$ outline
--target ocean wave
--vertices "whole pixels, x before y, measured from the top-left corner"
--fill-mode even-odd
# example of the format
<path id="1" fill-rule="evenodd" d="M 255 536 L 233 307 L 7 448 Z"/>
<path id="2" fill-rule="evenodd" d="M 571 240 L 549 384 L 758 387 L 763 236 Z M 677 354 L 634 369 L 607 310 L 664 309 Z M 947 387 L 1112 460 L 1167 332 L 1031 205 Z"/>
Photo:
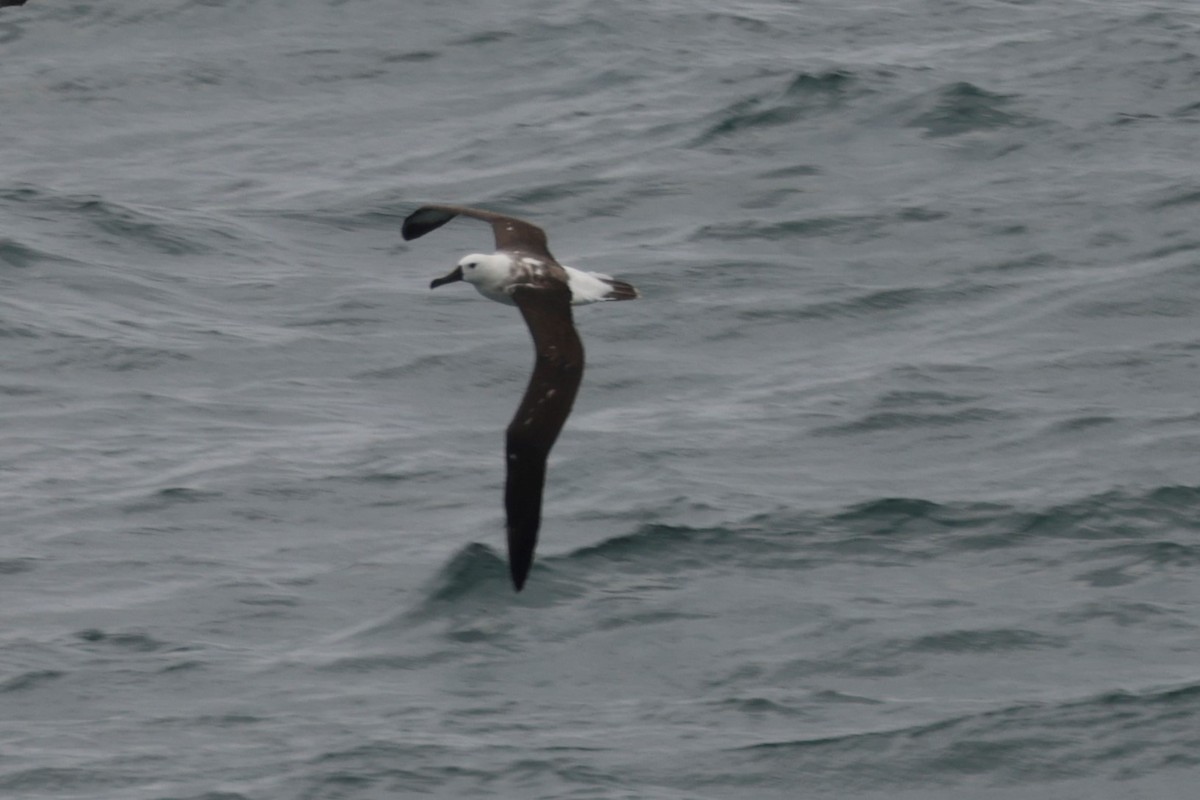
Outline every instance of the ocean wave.
<path id="1" fill-rule="evenodd" d="M 968 82 L 956 82 L 938 88 L 900 104 L 896 108 L 897 113 L 905 119 L 908 126 L 924 130 L 924 135 L 930 138 L 947 138 L 965 134 L 1028 127 L 1043 123 L 1031 115 L 1010 109 L 1016 104 L 1017 96 L 991 92 Z"/>
<path id="2" fill-rule="evenodd" d="M 715 119 L 690 143 L 690 147 L 699 147 L 749 131 L 794 123 L 811 115 L 836 112 L 853 97 L 863 94 L 866 90 L 849 70 L 834 69 L 819 73 L 800 72 L 796 74 L 779 90 L 750 96 L 740 99 L 714 114 Z"/>
<path id="3" fill-rule="evenodd" d="M 879 498 L 826 514 L 785 510 L 756 514 L 739 523 L 709 527 L 651 524 L 566 553 L 541 555 L 534 567 L 533 591 L 525 594 L 543 604 L 574 601 L 618 580 L 649 579 L 670 587 L 702 575 L 807 570 L 851 560 L 919 563 L 957 554 L 1032 547 L 1045 540 L 1097 542 L 1079 557 L 1080 563 L 1105 563 L 1078 574 L 1076 579 L 1097 584 L 1129 582 L 1149 572 L 1189 568 L 1200 562 L 1200 549 L 1173 540 L 1184 532 L 1199 529 L 1189 510 L 1200 500 L 1200 487 L 1178 486 L 1135 492 L 1112 491 L 1038 509 L 1000 503 L 940 503 L 917 498 Z M 442 568 L 425 594 L 421 615 L 434 609 L 461 611 L 510 594 L 504 557 L 485 544 L 471 544 L 458 552 Z M 1058 639 L 1039 632 L 983 630 L 953 631 L 901 645 L 916 650 L 991 647 L 1000 648 L 1053 645 Z"/>
<path id="4" fill-rule="evenodd" d="M 1200 764 L 1195 727 L 1200 716 L 1200 685 L 1187 685 L 1139 692 L 1113 691 L 1077 700 L 1023 703 L 909 727 L 811 738 L 771 741 L 738 747 L 717 757 L 702 777 L 726 785 L 752 786 L 769 776 L 772 781 L 796 779 L 846 787 L 848 774 L 857 788 L 909 788 L 948 784 L 967 779 L 983 779 L 992 785 L 1021 786 L 1072 777 L 1097 776 L 1126 781 L 1165 768 L 1189 768 Z M 1129 741 L 1130 730 L 1142 732 L 1137 744 Z"/>

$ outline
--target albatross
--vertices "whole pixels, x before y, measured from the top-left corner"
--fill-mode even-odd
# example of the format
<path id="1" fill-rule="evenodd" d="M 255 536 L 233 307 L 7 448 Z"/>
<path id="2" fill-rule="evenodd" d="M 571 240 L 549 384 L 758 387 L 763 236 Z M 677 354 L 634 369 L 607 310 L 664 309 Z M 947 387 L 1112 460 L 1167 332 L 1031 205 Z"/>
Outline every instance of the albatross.
<path id="1" fill-rule="evenodd" d="M 522 590 L 530 570 L 538 537 L 547 458 L 569 414 L 583 374 L 584 351 L 572 318 L 571 306 L 597 302 L 636 299 L 640 294 L 629 284 L 600 273 L 586 272 L 560 264 L 548 250 L 546 234 L 541 228 L 525 220 L 485 210 L 455 205 L 424 205 L 409 215 L 402 224 L 402 238 L 413 241 L 461 215 L 489 223 L 494 234 L 496 253 L 464 255 L 452 272 L 431 282 L 430 289 L 462 280 L 474 286 L 484 297 L 508 305 L 515 305 L 520 311 L 532 335 L 535 353 L 534 369 L 523 398 L 506 431 L 506 469 L 505 500 L 508 555 L 511 578 L 516 592 Z"/>

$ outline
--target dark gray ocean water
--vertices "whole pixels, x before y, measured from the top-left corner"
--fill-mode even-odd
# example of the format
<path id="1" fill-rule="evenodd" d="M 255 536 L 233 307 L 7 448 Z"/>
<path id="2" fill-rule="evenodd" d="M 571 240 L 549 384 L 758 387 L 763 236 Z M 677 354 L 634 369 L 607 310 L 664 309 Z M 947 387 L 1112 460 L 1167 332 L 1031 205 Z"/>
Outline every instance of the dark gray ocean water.
<path id="1" fill-rule="evenodd" d="M 31 0 L 0 13 L 0 797 L 105 800 L 353 800 L 412 796 L 625 799 L 827 798 L 1119 800 L 1193 797 L 1200 774 L 1200 12 L 1193 2 L 962 0 L 751 2 L 599 0 L 421 3 L 410 0 Z M 465 253 L 491 249 L 487 227 L 461 219 L 421 241 L 401 242 L 399 221 L 427 201 L 470 203 L 544 224 L 560 260 L 634 282 L 644 299 L 577 310 L 589 361 L 578 403 L 552 456 L 539 558 L 523 594 L 512 593 L 503 560 L 502 439 L 533 360 L 520 316 L 461 285 L 427 289 Z"/>

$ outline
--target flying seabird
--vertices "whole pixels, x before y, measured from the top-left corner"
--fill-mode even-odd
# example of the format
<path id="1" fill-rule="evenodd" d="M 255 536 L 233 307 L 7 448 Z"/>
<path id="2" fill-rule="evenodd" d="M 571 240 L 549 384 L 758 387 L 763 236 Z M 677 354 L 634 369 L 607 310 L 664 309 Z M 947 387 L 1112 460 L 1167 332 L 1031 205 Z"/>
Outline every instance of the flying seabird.
<path id="1" fill-rule="evenodd" d="M 486 298 L 519 308 L 532 335 L 536 355 L 533 373 L 516 413 L 506 430 L 506 470 L 505 502 L 510 573 L 515 589 L 521 591 L 530 570 L 538 536 L 547 457 L 569 414 L 583 374 L 584 351 L 572 318 L 571 306 L 602 301 L 636 299 L 639 295 L 632 285 L 599 273 L 585 272 L 559 264 L 548 249 L 546 233 L 536 225 L 517 218 L 475 208 L 451 205 L 424 205 L 403 221 L 402 235 L 405 240 L 417 239 L 462 214 L 491 224 L 494 233 L 496 253 L 465 255 L 452 272 L 431 282 L 431 289 L 449 283 L 466 280 Z"/>

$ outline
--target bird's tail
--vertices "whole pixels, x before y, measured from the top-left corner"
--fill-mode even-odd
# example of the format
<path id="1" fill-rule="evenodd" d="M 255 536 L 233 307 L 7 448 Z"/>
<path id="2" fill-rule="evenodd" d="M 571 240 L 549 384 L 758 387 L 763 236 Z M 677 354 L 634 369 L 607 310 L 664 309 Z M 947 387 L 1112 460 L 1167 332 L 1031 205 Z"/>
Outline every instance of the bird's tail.
<path id="1" fill-rule="evenodd" d="M 640 295 L 638 290 L 629 283 L 605 276 L 604 277 L 597 276 L 604 283 L 610 287 L 609 291 L 602 297 L 602 300 L 608 301 L 637 299 Z"/>

